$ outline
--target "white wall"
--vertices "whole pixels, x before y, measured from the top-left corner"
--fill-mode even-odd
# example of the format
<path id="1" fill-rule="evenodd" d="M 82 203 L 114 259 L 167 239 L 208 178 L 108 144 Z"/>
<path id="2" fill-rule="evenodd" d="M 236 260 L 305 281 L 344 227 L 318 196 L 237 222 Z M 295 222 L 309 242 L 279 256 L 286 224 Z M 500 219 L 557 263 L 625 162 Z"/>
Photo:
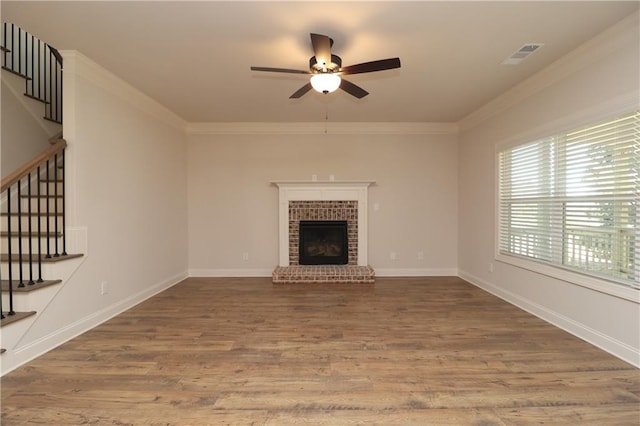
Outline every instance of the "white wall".
<path id="1" fill-rule="evenodd" d="M 70 252 L 80 251 L 85 255 L 80 266 L 62 288 L 54 300 L 41 314 L 21 342 L 25 356 L 38 354 L 88 329 L 185 278 L 187 274 L 187 221 L 186 140 L 183 121 L 77 52 L 63 52 L 65 67 L 64 131 L 67 142 L 68 186 L 67 214 L 70 231 Z M 108 282 L 108 294 L 101 295 L 101 282 Z"/>
<path id="2" fill-rule="evenodd" d="M 27 107 L 25 103 L 33 103 L 34 108 L 38 109 L 41 118 L 45 113 L 44 104 L 27 98 L 21 94 L 17 93 L 15 86 L 20 87 L 24 92 L 24 78 L 12 74 L 5 70 L 1 71 L 2 80 L 0 96 L 1 100 L 0 132 L 1 176 L 4 177 L 14 171 L 50 146 L 48 141 L 52 134 L 48 133 L 41 123 Z"/>
<path id="3" fill-rule="evenodd" d="M 524 142 L 581 124 L 586 120 L 607 115 L 628 107 L 638 107 L 640 66 L 639 56 L 638 20 L 636 15 L 626 20 L 470 116 L 461 123 L 459 162 L 459 269 L 462 277 L 635 364 L 640 366 L 640 306 L 636 297 L 635 301 L 609 295 L 541 274 L 495 261 L 495 167 L 497 146 L 506 142 Z M 489 273 L 489 264 L 493 264 L 495 270 Z"/>
<path id="4" fill-rule="evenodd" d="M 309 180 L 315 173 L 319 180 L 328 180 L 331 174 L 337 180 L 375 180 L 376 184 L 369 188 L 369 262 L 379 275 L 456 275 L 457 268 L 457 135 L 452 131 L 411 134 L 404 132 L 368 133 L 364 126 L 354 125 L 349 134 L 343 131 L 289 133 L 284 123 L 281 128 L 248 133 L 220 134 L 216 130 L 192 133 L 189 137 L 188 151 L 189 225 L 189 270 L 192 275 L 269 275 L 278 263 L 278 190 L 270 181 Z M 390 260 L 391 251 L 398 253 L 399 260 Z M 249 261 L 242 261 L 242 252 L 249 252 Z M 418 251 L 425 252 L 423 261 L 417 258 Z M 376 203 L 380 210 L 373 210 Z"/>

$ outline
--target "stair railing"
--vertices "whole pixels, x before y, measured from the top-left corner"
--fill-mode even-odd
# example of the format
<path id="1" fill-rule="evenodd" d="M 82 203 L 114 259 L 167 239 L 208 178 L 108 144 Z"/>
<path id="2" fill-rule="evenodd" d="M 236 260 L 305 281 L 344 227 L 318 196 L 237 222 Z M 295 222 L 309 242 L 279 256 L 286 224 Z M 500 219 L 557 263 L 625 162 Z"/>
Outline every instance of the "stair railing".
<path id="1" fill-rule="evenodd" d="M 15 25 L 8 23 L 3 23 L 1 48 L 2 54 L 2 68 L 12 73 L 22 76 L 25 80 L 25 96 L 35 99 L 45 104 L 45 119 L 62 124 L 62 57 L 56 49 Z"/>
<path id="2" fill-rule="evenodd" d="M 65 198 L 65 149 L 67 145 L 65 139 L 58 139 L 50 147 L 2 180 L 0 190 L 3 208 L 0 214 L 6 221 L 2 235 L 7 241 L 7 253 L 2 253 L 2 261 L 7 264 L 7 277 L 0 276 L 3 287 L 8 286 L 8 315 L 14 315 L 13 300 L 13 290 L 15 285 L 19 288 L 42 282 L 42 259 L 66 255 L 66 231 L 65 226 L 66 216 L 64 212 Z M 1 319 L 5 317 L 1 297 L 0 305 Z M 26 239 L 28 251 L 22 244 Z M 41 243 L 46 240 L 46 250 Z M 38 241 L 35 248 L 33 240 Z M 14 262 L 18 268 L 13 267 Z"/>

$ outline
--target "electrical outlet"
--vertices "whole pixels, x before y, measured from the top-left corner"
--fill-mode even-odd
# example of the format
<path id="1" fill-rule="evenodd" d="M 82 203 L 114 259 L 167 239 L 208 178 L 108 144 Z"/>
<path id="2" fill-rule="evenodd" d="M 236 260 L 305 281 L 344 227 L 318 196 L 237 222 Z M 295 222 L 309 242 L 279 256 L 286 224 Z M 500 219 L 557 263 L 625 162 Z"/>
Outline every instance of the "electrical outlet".
<path id="1" fill-rule="evenodd" d="M 248 261 L 249 259 L 249 253 L 247 252 L 243 252 L 242 257 L 243 261 Z"/>
<path id="2" fill-rule="evenodd" d="M 109 293 L 109 287 L 108 282 L 104 281 L 101 284 L 101 295 L 105 295 Z"/>
<path id="3" fill-rule="evenodd" d="M 419 251 L 418 253 L 417 251 L 417 259 L 420 260 L 424 260 L 424 253 L 423 251 Z"/>
<path id="4" fill-rule="evenodd" d="M 393 260 L 398 260 L 398 258 L 399 258 L 397 253 L 395 252 L 390 252 L 390 259 Z"/>

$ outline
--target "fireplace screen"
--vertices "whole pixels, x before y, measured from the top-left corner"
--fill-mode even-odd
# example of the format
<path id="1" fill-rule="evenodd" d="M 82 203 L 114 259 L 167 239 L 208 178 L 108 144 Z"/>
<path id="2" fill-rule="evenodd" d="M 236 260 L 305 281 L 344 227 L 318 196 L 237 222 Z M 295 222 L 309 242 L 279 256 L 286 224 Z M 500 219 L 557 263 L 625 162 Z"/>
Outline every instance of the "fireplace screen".
<path id="1" fill-rule="evenodd" d="M 300 221 L 299 238 L 299 264 L 304 265 L 339 265 L 348 264 L 348 242 L 347 221 Z"/>

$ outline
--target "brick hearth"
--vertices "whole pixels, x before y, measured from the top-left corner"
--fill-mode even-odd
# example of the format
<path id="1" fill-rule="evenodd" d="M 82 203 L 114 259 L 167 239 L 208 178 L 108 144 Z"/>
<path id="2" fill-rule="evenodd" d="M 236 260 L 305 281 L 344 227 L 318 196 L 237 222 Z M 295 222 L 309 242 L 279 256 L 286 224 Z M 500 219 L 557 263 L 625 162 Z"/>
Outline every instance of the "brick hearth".
<path id="1" fill-rule="evenodd" d="M 373 284 L 375 281 L 375 271 L 369 266 L 339 265 L 296 265 L 285 267 L 278 266 L 273 272 L 272 277 L 272 283 L 277 284 L 312 283 L 360 283 Z"/>

